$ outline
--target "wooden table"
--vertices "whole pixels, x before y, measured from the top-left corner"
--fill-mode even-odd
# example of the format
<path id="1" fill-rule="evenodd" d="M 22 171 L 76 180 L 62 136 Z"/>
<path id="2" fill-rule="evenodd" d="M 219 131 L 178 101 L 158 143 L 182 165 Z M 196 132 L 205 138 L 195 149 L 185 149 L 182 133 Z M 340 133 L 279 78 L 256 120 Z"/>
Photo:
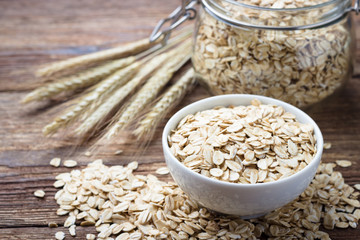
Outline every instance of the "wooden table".
<path id="1" fill-rule="evenodd" d="M 60 98 L 51 101 L 23 106 L 18 101 L 30 90 L 42 84 L 33 75 L 34 69 L 42 64 L 65 58 L 95 51 L 117 42 L 126 42 L 146 37 L 160 18 L 164 17 L 178 5 L 180 1 L 150 0 L 136 0 L 128 1 L 110 0 L 104 1 L 96 0 L 80 1 L 64 0 L 58 1 L 36 0 L 31 1 L 21 0 L 4 1 L 0 2 L 0 239 L 54 239 L 54 233 L 64 228 L 51 229 L 46 226 L 51 221 L 62 224 L 65 218 L 55 215 L 57 206 L 53 198 L 56 191 L 52 186 L 55 175 L 69 169 L 49 167 L 49 160 L 54 157 L 68 158 L 77 154 L 76 159 L 82 167 L 94 159 L 80 154 L 87 147 L 73 148 L 74 139 L 66 139 L 60 135 L 44 139 L 40 129 L 65 107 L 61 103 L 65 100 Z M 350 159 L 353 163 L 352 168 L 340 169 L 349 184 L 360 183 L 360 83 L 360 67 L 358 63 L 354 75 L 340 95 L 308 111 L 322 129 L 326 142 L 332 142 L 332 148 L 324 152 L 323 161 L 329 162 L 339 159 Z M 139 171 L 143 173 L 153 172 L 157 167 L 165 165 L 161 148 L 160 133 L 164 124 L 163 122 L 157 130 L 153 141 L 147 151 L 139 158 L 140 166 Z M 137 149 L 136 139 L 130 138 L 123 148 L 124 152 L 120 157 L 113 154 L 119 145 L 109 146 L 99 154 L 107 165 L 124 164 L 130 162 Z M 360 228 L 343 230 L 337 229 L 329 232 L 332 239 L 360 239 Z M 209 96 L 207 92 L 198 87 L 177 109 L 193 101 Z M 94 232 L 93 228 L 78 227 L 76 239 L 83 239 L 86 233 Z M 32 193 L 37 189 L 44 189 L 46 193 L 45 199 L 37 199 Z M 360 17 L 356 28 L 360 31 Z M 163 177 L 163 181 L 171 178 Z M 359 47 L 357 57 L 360 57 Z"/>

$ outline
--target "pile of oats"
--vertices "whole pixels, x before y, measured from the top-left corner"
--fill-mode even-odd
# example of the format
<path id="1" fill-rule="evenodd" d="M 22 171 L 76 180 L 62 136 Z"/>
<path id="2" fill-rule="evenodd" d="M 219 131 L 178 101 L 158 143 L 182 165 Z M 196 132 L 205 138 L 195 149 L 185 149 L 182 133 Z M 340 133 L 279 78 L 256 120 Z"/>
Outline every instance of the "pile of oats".
<path id="1" fill-rule="evenodd" d="M 262 236 L 266 236 L 270 239 L 330 239 L 328 234 L 319 230 L 321 225 L 327 229 L 356 227 L 360 216 L 360 204 L 357 198 L 360 192 L 355 192 L 354 188 L 346 184 L 340 172 L 333 171 L 335 164 L 321 164 L 315 178 L 307 189 L 295 200 L 287 205 L 260 218 L 247 220 L 229 216 L 216 215 L 199 206 L 188 198 L 176 184 L 159 181 L 154 175 L 136 175 L 132 172 L 137 168 L 137 163 L 133 162 L 126 166 L 116 166 L 108 167 L 104 165 L 101 160 L 96 160 L 82 170 L 73 170 L 69 173 L 60 174 L 57 178 L 66 184 L 56 193 L 55 198 L 60 207 L 57 213 L 61 215 L 69 215 L 63 226 L 70 228 L 71 235 L 75 235 L 76 224 L 83 226 L 95 225 L 98 235 L 87 234 L 85 239 L 105 239 L 109 240 L 138 239 L 173 239 L 177 240 L 216 239 L 226 240 L 231 239 L 258 239 Z M 55 237 L 62 240 L 64 236 L 62 232 L 58 232 Z"/>
<path id="2" fill-rule="evenodd" d="M 351 74 L 352 66 L 352 55 L 351 51 L 353 42 L 350 31 L 347 25 L 347 18 L 334 24 L 317 29 L 290 31 L 278 31 L 235 28 L 215 19 L 204 11 L 200 15 L 193 56 L 193 65 L 198 75 L 213 94 L 243 93 L 263 95 L 279 99 L 300 107 L 308 106 L 325 98 L 341 87 Z M 289 11 L 285 13 L 264 11 L 260 12 L 254 9 L 237 7 L 225 1 L 218 1 L 230 14 L 232 18 L 254 24 L 272 26 L 296 26 L 314 23 L 315 19 L 329 11 L 333 5 L 320 9 L 314 9 L 310 12 Z M 302 7 L 324 2 L 325 0 L 312 1 L 308 0 L 295 1 L 273 0 L 244 0 L 240 2 L 258 6 L 282 8 Z"/>
<path id="3" fill-rule="evenodd" d="M 219 107 L 209 110 L 199 112 L 194 115 L 189 115 L 182 119 L 176 129 L 172 131 L 168 139 L 170 149 L 174 156 L 187 167 L 196 172 L 211 178 L 236 183 L 262 183 L 275 181 L 289 176 L 301 170 L 311 162 L 316 152 L 316 140 L 311 125 L 299 123 L 293 114 L 285 111 L 282 107 L 273 105 L 263 105 L 257 100 L 253 100 L 252 105 L 246 106 Z"/>

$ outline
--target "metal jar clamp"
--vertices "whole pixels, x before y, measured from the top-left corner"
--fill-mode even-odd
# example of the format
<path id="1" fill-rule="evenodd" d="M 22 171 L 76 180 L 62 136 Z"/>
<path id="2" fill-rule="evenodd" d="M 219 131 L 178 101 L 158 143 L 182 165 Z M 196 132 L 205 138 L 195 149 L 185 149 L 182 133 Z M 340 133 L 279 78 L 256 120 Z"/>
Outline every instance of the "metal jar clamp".
<path id="1" fill-rule="evenodd" d="M 163 40 L 162 41 L 164 45 L 170 36 L 171 32 L 171 31 L 183 23 L 187 20 L 191 20 L 195 18 L 197 13 L 196 9 L 194 7 L 197 2 L 198 4 L 198 0 L 182 0 L 182 5 L 178 7 L 170 14 L 165 18 L 159 21 L 150 36 L 150 42 L 156 41 L 158 39 L 163 36 Z M 164 25 L 168 23 L 170 22 L 170 26 L 164 28 Z M 163 27 L 164 29 L 162 30 Z"/>

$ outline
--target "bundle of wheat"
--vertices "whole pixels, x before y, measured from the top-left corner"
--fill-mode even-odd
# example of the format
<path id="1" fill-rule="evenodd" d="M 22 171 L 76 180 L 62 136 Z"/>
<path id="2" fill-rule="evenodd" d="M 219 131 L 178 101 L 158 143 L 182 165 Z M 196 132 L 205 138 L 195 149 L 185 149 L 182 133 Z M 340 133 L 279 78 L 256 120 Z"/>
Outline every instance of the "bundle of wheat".
<path id="1" fill-rule="evenodd" d="M 71 106 L 67 108 L 51 122 L 43 128 L 43 134 L 47 136 L 56 133 L 60 129 L 76 129 L 70 132 L 83 140 L 99 133 L 99 128 L 107 131 L 102 135 L 106 139 L 111 139 L 118 135 L 119 131 L 123 130 L 133 123 L 137 126 L 133 132 L 138 138 L 151 139 L 152 132 L 164 117 L 195 84 L 194 71 L 190 68 L 179 80 L 169 83 L 175 73 L 187 63 L 191 56 L 191 31 L 186 29 L 170 40 L 166 46 L 162 46 L 159 41 L 151 43 L 148 39 L 144 39 L 109 49 L 53 63 L 40 69 L 36 73 L 37 77 L 57 79 L 34 90 L 25 96 L 21 103 L 26 103 L 50 99 L 62 93 L 66 93 L 70 96 L 75 91 L 84 91 L 81 95 L 73 100 Z M 147 112 L 140 112 L 146 108 L 150 110 Z M 112 121 L 106 121 L 109 117 Z"/>

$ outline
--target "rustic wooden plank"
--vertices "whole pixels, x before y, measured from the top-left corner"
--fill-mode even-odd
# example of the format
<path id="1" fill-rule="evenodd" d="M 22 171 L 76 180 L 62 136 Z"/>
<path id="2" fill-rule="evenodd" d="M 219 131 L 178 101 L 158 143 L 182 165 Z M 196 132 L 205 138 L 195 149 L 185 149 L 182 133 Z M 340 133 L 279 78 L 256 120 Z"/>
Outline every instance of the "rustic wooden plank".
<path id="1" fill-rule="evenodd" d="M 1 152 L 0 159 L 0 181 L 0 219 L 4 219 L 0 222 L 0 232 L 11 239 L 17 239 L 11 235 L 15 232 L 28 239 L 33 239 L 31 235 L 25 235 L 24 230 L 32 226 L 43 231 L 45 239 L 52 236 L 54 230 L 43 230 L 50 220 L 61 224 L 65 218 L 56 216 L 55 212 L 57 207 L 55 202 L 52 198 L 56 191 L 52 186 L 54 177 L 59 173 L 70 170 L 66 168 L 55 168 L 47 166 L 49 161 L 53 156 L 69 157 L 70 147 L 56 138 L 39 147 L 39 142 L 33 139 L 41 139 L 40 126 L 46 119 L 43 115 L 49 115 L 45 112 L 33 115 L 25 113 L 26 119 L 22 114 L 16 117 L 16 111 L 9 106 L 7 110 L 12 121 L 1 120 L 2 129 L 12 129 L 3 131 L 3 133 L 14 131 L 13 135 L 1 135 L 9 141 L 8 150 Z M 358 131 L 359 111 L 359 105 L 355 101 L 357 94 L 351 96 L 356 80 L 352 80 L 341 94 L 321 107 L 316 106 L 308 111 L 314 117 L 323 131 L 326 140 L 333 144 L 332 148 L 324 152 L 323 161 L 332 161 L 336 159 L 351 159 L 355 165 L 351 168 L 340 169 L 349 184 L 360 183 L 359 168 L 357 161 L 359 151 L 356 146 L 360 143 L 359 135 L 353 133 Z M 163 158 L 161 154 L 161 143 L 158 135 L 154 142 L 139 160 L 142 163 L 148 163 L 140 166 L 139 173 L 143 174 L 152 173 L 160 166 L 164 166 Z M 123 155 L 118 156 L 112 155 L 116 148 L 102 154 L 106 164 L 113 165 L 127 163 L 132 160 L 133 153 L 137 150 L 137 146 L 133 144 L 127 144 Z M 357 239 L 350 236 L 360 236 L 359 229 L 343 231 L 337 230 L 330 232 L 333 239 Z M 207 96 L 206 92 L 198 87 L 190 98 L 186 99 L 182 106 L 187 104 L 197 97 L 201 98 Z M 44 200 L 35 198 L 32 193 L 37 189 L 44 189 L 47 195 Z M 76 157 L 82 167 L 93 160 L 95 156 L 89 157 L 81 156 Z M 87 228 L 79 231 L 79 239 L 92 228 Z M 58 144 L 59 149 L 55 150 L 50 147 L 54 144 Z M 24 142 L 17 142 L 21 135 L 25 138 Z M 21 126 L 21 129 L 15 132 L 16 126 Z M 19 150 L 12 148 L 13 145 L 19 146 Z M 14 94 L 5 95 L 7 99 Z M 337 132 L 341 132 L 341 138 L 338 137 Z M 2 104 L 3 108 L 9 104 Z M 156 131 L 161 132 L 161 127 Z M 169 177 L 161 179 L 169 180 Z"/>
<path id="2" fill-rule="evenodd" d="M 38 167 L 37 169 L 29 167 L 24 168 L 20 167 L 12 168 L 10 173 L 5 175 L 0 175 L 0 182 L 3 187 L 0 190 L 0 219 L 3 219 L 0 223 L 0 239 L 52 239 L 53 234 L 57 231 L 63 231 L 67 233 L 67 229 L 61 227 L 66 218 L 65 216 L 57 216 L 55 213 L 57 206 L 53 199 L 56 189 L 51 186 L 57 173 L 70 171 L 65 167 L 57 168 L 46 166 L 44 167 Z M 327 231 L 333 239 L 357 239 L 356 236 L 360 236 L 360 228 L 343 230 L 339 229 L 331 231 Z M 157 168 L 166 164 L 162 163 L 140 165 L 137 173 L 141 174 L 154 173 Z M 83 239 L 87 233 L 94 233 L 93 227 L 77 227 L 78 236 L 73 239 Z M 43 189 L 46 193 L 45 199 L 39 199 L 33 196 L 33 192 L 38 189 Z M 50 222 L 55 222 L 60 226 L 56 229 L 48 229 L 46 225 Z M 162 180 L 166 181 L 171 180 L 169 176 L 157 176 Z M 28 229 L 33 229 L 36 228 L 36 235 L 33 231 L 28 231 Z M 1 171 L 8 171 L 9 169 L 2 168 Z"/>
<path id="3" fill-rule="evenodd" d="M 166 15 L 180 3 L 177 1 L 156 1 L 150 2 L 146 0 L 124 1 L 111 0 L 104 2 L 95 0 L 79 1 L 62 1 L 56 4 L 50 1 L 38 0 L 30 2 L 22 0 L 15 0 L 13 1 L 0 1 L 0 7 L 1 11 L 0 20 L 2 23 L 0 27 L 0 32 L 7 35 L 0 34 L 0 39 L 2 43 L 2 48 L 14 49 L 18 50 L 19 48 L 60 49 L 71 46 L 75 47 L 93 45 L 102 45 L 109 42 L 121 42 L 134 40 L 142 36 L 148 35 L 154 25 L 161 17 Z M 61 51 L 52 53 L 61 54 Z"/>
<path id="4" fill-rule="evenodd" d="M 93 227 L 77 227 L 76 231 L 78 236 L 72 238 L 68 232 L 67 228 L 60 227 L 56 228 L 38 227 L 36 228 L 36 232 L 34 232 L 34 228 L 29 227 L 25 227 L 21 229 L 20 233 L 18 228 L 12 228 L 0 229 L 0 233 L 1 239 L 12 240 L 22 240 L 27 239 L 32 240 L 32 239 L 36 240 L 41 239 L 51 240 L 55 239 L 54 236 L 57 231 L 63 231 L 66 235 L 66 239 L 81 240 L 85 240 L 86 234 L 90 233 L 97 234 Z M 330 234 L 331 239 L 344 240 L 355 239 L 360 233 L 358 230 L 353 230 L 349 231 L 345 229 L 335 231 L 331 231 Z"/>
<path id="5" fill-rule="evenodd" d="M 88 233 L 96 234 L 94 227 L 83 227 L 79 226 L 76 228 L 77 236 L 72 238 L 69 233 L 67 228 L 62 227 L 54 228 L 49 228 L 46 226 L 37 226 L 35 232 L 33 227 L 8 228 L 0 228 L 0 233 L 1 239 L 12 240 L 17 240 L 32 239 L 36 240 L 41 239 L 51 240 L 55 239 L 54 236 L 57 231 L 63 231 L 66 235 L 66 239 L 80 240 L 84 240 Z M 330 235 L 331 239 L 342 240 L 357 239 L 360 234 L 360 230 L 358 229 L 346 230 L 348 229 L 339 229 L 335 231 L 328 231 Z"/>
<path id="6" fill-rule="evenodd" d="M 35 232 L 33 227 L 11 228 L 6 228 L 4 229 L 0 228 L 0 239 L 13 240 L 25 240 L 23 239 L 32 240 L 36 240 L 40 239 L 49 240 L 55 240 L 55 232 L 61 231 L 65 233 L 65 239 L 82 240 L 86 239 L 86 234 L 93 233 L 91 234 L 96 234 L 94 227 L 77 227 L 76 232 L 77 236 L 73 237 L 69 234 L 68 229 L 63 227 L 53 228 L 49 228 L 46 226 L 38 226 Z"/>
<path id="7" fill-rule="evenodd" d="M 180 3 L 180 1 L 146 0 L 121 1 L 115 0 L 101 1 L 97 0 L 77 1 L 66 0 L 58 1 L 35 0 L 31 1 L 22 0 L 0 1 L 0 155 L 0 239 L 54 239 L 55 232 L 64 228 L 49 229 L 46 224 L 51 221 L 61 224 L 65 218 L 56 216 L 57 205 L 53 199 L 56 190 L 52 186 L 56 174 L 70 170 L 65 168 L 54 168 L 47 165 L 51 157 L 74 158 L 79 162 L 80 168 L 96 158 L 103 158 L 106 165 L 125 164 L 133 160 L 139 147 L 134 137 L 120 138 L 116 143 L 100 149 L 98 154 L 90 157 L 82 155 L 89 145 L 74 148 L 75 139 L 67 138 L 62 133 L 49 138 L 44 138 L 41 133 L 41 128 L 67 106 L 62 97 L 50 101 L 22 106 L 18 102 L 28 91 L 40 85 L 41 81 L 33 76 L 34 70 L 43 64 L 68 57 L 91 52 L 111 46 L 120 42 L 126 42 L 146 37 L 160 18 L 165 16 Z M 324 135 L 325 141 L 331 142 L 334 147 L 324 152 L 323 161 L 330 162 L 339 159 L 350 159 L 354 165 L 350 168 L 338 168 L 349 184 L 360 183 L 359 171 L 360 139 L 360 67 L 356 65 L 354 77 L 340 94 L 307 110 L 319 125 Z M 156 168 L 165 165 L 161 147 L 161 132 L 166 120 L 157 128 L 153 143 L 138 159 L 141 164 L 139 168 L 139 174 L 154 173 Z M 333 239 L 345 239 L 354 240 L 360 238 L 360 228 L 328 231 Z M 174 111 L 192 102 L 210 96 L 202 87 L 198 87 Z M 76 239 L 84 239 L 85 233 L 94 232 L 93 227 L 85 228 L 78 227 Z M 40 188 L 47 192 L 45 199 L 37 199 L 32 192 Z M 357 39 L 358 45 L 356 57 L 360 61 L 360 35 Z M 118 149 L 124 149 L 123 154 L 117 156 L 113 153 Z M 356 18 L 356 29 L 360 31 L 360 18 Z M 170 176 L 162 176 L 161 180 L 170 180 Z"/>
<path id="8" fill-rule="evenodd" d="M 177 1 L 151 1 L 146 0 L 124 1 L 110 0 L 105 2 L 96 0 L 78 1 L 61 1 L 57 2 L 42 0 L 31 1 L 19 0 L 12 1 L 0 1 L 0 91 L 28 90 L 40 85 L 32 73 L 39 65 L 81 54 L 93 52 L 100 49 L 107 48 L 113 44 L 127 42 L 143 38 L 148 36 L 159 19 L 166 16 L 181 2 Z"/>

